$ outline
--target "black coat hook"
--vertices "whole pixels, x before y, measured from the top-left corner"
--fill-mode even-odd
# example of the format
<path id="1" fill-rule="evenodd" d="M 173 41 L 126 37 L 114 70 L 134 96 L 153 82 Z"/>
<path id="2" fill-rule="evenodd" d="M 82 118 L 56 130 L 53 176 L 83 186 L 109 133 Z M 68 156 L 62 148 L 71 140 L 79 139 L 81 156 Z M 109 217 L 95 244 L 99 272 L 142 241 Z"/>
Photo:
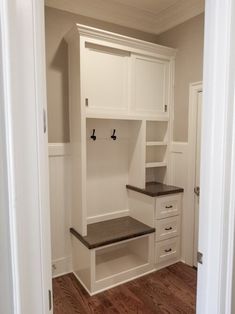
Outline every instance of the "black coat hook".
<path id="1" fill-rule="evenodd" d="M 117 136 L 115 135 L 116 129 L 115 130 L 114 128 L 113 133 L 111 136 L 112 139 L 115 140 L 117 139 Z"/>
<path id="2" fill-rule="evenodd" d="M 91 140 L 92 138 L 94 142 L 96 140 L 95 129 L 93 129 L 93 132 L 91 136 L 90 135 Z"/>

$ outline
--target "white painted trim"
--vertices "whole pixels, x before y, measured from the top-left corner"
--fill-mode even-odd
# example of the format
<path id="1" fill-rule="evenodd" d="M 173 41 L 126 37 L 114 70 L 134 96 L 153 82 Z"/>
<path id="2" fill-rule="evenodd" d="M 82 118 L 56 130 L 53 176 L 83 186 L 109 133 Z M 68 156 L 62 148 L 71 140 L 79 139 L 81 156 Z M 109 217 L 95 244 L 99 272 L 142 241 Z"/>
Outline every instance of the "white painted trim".
<path id="1" fill-rule="evenodd" d="M 111 289 L 120 285 L 131 281 L 136 279 L 147 275 L 152 273 L 156 271 L 155 267 L 154 269 L 153 269 L 142 274 L 140 274 L 131 278 L 124 280 L 110 286 L 99 290 L 93 293 L 90 292 L 82 281 L 79 277 L 74 271 L 73 273 L 75 277 L 76 277 L 79 282 L 84 288 L 88 293 L 91 296 L 93 296 L 104 291 Z M 141 267 L 144 265 L 139 266 Z"/>
<path id="2" fill-rule="evenodd" d="M 70 144 L 68 143 L 49 143 L 48 146 L 49 156 L 52 157 L 66 156 L 70 155 Z"/>
<path id="3" fill-rule="evenodd" d="M 194 218 L 189 221 L 190 227 L 195 232 L 195 212 L 194 197 L 194 192 L 196 164 L 196 147 L 197 125 L 197 113 L 198 93 L 202 91 L 202 82 L 197 82 L 189 84 L 189 101 L 188 136 L 188 193 L 188 206 L 187 210 L 190 212 L 190 216 Z M 194 262 L 194 241 L 193 239 L 191 257 L 186 261 L 189 265 L 193 266 Z M 195 238 L 195 234 L 194 234 L 193 238 Z"/>
<path id="4" fill-rule="evenodd" d="M 1 279 L 0 294 L 0 313 L 10 314 L 13 313 L 16 308 L 15 291 L 17 287 L 17 280 L 12 273 L 14 269 L 14 263 L 13 259 L 14 250 L 12 250 L 12 245 L 10 225 L 12 222 L 11 211 L 9 208 L 11 187 L 9 187 L 9 159 L 8 161 L 9 154 L 6 136 L 6 104 L 9 104 L 8 94 L 6 88 L 6 78 L 7 74 L 6 71 L 7 63 L 5 57 L 5 48 L 3 43 L 4 37 L 4 28 L 1 23 L 0 30 L 0 153 L 0 194 L 0 247 L 2 252 L 0 262 L 0 275 Z M 2 7 L 3 1 L 0 4 L 0 23 L 3 22 L 3 11 Z"/>
<path id="5" fill-rule="evenodd" d="M 166 263 L 163 264 L 165 265 L 157 266 L 155 263 L 155 271 L 158 271 L 165 268 L 170 266 L 175 265 L 175 264 L 180 262 L 185 263 L 182 259 L 179 258 L 172 262 L 173 261 L 170 261 Z"/>
<path id="6" fill-rule="evenodd" d="M 61 0 L 46 0 L 46 5 L 50 7 L 81 15 L 116 24 L 147 32 L 153 34 L 159 34 L 200 14 L 204 11 L 204 0 L 190 0 L 192 1 L 184 0 L 178 1 L 169 7 L 159 12 L 154 13 L 154 11 L 146 10 L 137 6 L 127 4 L 123 2 L 113 1 L 85 0 L 87 1 L 79 0 L 69 0 L 65 1 Z"/>
<path id="7" fill-rule="evenodd" d="M 52 261 L 52 272 L 53 278 L 56 278 L 72 272 L 72 256 L 68 256 L 66 257 L 60 258 Z"/>
<path id="8" fill-rule="evenodd" d="M 235 310 L 231 309 L 232 299 L 232 285 L 234 256 L 234 203 L 235 195 L 234 182 L 235 166 L 234 162 L 235 150 L 235 122 L 234 103 L 235 61 L 234 57 L 235 51 L 235 0 L 206 0 L 205 31 L 205 45 L 203 91 L 202 126 L 201 161 L 201 184 L 199 223 L 199 251 L 203 253 L 203 264 L 198 265 L 197 312 L 197 313 L 230 314 Z"/>
<path id="9" fill-rule="evenodd" d="M 100 215 L 87 217 L 87 224 L 95 223 L 97 222 L 104 221 L 112 219 L 124 217 L 129 215 L 129 209 L 124 210 L 116 211 L 115 212 L 103 214 Z"/>
<path id="10" fill-rule="evenodd" d="M 9 203 L 8 207 L 9 217 L 9 225 L 11 241 L 10 245 L 12 260 L 13 295 L 14 313 L 19 314 L 44 314 L 49 313 L 48 298 L 48 291 L 51 287 L 50 230 L 50 219 L 48 189 L 48 169 L 47 134 L 43 134 L 43 108 L 46 109 L 44 29 L 44 3 L 36 0 L 4 0 L 0 3 L 3 61 L 4 101 L 6 141 L 7 167 L 8 179 L 7 186 Z"/>

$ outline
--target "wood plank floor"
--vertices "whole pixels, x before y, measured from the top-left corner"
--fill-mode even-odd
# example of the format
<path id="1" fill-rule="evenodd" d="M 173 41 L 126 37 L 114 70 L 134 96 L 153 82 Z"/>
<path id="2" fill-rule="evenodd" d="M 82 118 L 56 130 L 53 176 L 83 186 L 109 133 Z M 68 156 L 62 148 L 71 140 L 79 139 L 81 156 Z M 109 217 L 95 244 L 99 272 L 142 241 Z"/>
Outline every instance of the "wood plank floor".
<path id="1" fill-rule="evenodd" d="M 72 273 L 70 274 L 53 279 L 54 310 L 54 314 L 75 314 L 79 313 L 86 314 L 94 313 L 99 314 L 122 314 L 126 313 L 135 314 L 148 314 L 152 313 L 167 314 L 185 313 L 186 314 L 195 313 L 196 293 L 196 270 L 182 263 L 178 263 L 169 267 L 121 285 L 91 297 L 87 293 L 83 287 L 79 283 Z"/>

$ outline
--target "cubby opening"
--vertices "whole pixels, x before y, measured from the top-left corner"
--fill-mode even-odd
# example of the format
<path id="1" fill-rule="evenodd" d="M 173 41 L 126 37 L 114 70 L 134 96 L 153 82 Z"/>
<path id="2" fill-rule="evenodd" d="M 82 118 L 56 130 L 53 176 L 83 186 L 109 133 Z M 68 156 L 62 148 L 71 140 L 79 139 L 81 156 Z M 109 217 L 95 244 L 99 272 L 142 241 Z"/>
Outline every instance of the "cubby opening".
<path id="1" fill-rule="evenodd" d="M 163 145 L 164 146 L 146 146 L 146 161 L 147 165 L 149 163 L 161 162 L 165 162 L 166 158 L 167 146 Z"/>
<path id="2" fill-rule="evenodd" d="M 146 124 L 146 141 L 147 145 L 152 143 L 152 144 L 156 143 L 157 145 L 160 141 L 160 143 L 167 143 L 168 137 L 167 139 L 168 123 L 167 121 L 147 121 Z"/>
<path id="3" fill-rule="evenodd" d="M 128 210 L 128 197 L 126 189 L 126 184 L 132 184 L 134 181 L 137 186 L 143 187 L 145 182 L 144 163 L 144 154 L 143 148 L 144 139 L 142 121 L 136 121 L 109 119 L 104 119 L 86 118 L 86 141 L 87 181 L 87 218 L 95 217 L 117 212 Z M 116 140 L 111 138 L 115 130 Z M 90 136 L 94 133 L 96 137 L 94 141 Z M 137 172 L 136 169 L 142 169 Z"/>
<path id="4" fill-rule="evenodd" d="M 121 273 L 132 270 L 142 266 L 148 263 L 149 249 L 148 237 L 142 237 L 137 239 L 128 241 L 124 243 L 122 243 L 97 250 L 96 249 L 95 264 L 95 280 L 100 281 L 113 276 L 116 276 Z"/>

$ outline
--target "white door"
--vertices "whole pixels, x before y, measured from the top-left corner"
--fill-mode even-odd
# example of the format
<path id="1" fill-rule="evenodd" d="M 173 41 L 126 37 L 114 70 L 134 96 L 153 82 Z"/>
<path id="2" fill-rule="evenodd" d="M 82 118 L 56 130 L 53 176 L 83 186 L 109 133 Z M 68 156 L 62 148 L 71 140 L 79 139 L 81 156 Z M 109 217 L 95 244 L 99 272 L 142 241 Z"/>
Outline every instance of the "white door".
<path id="1" fill-rule="evenodd" d="M 122 50 L 96 45 L 86 43 L 85 50 L 85 61 L 84 84 L 86 103 L 86 111 L 89 113 L 121 113 L 128 110 L 128 85 L 129 53 Z"/>
<path id="2" fill-rule="evenodd" d="M 201 117 L 202 97 L 202 92 L 198 92 L 197 103 L 197 121 L 196 125 L 197 129 L 196 136 L 196 141 L 195 146 L 196 144 L 195 169 L 195 173 L 194 194 L 194 201 L 195 217 L 194 238 L 194 266 L 197 267 L 197 262 L 198 242 L 198 237 L 199 211 L 200 191 L 200 163 L 201 143 Z"/>
<path id="3" fill-rule="evenodd" d="M 137 112 L 144 114 L 166 115 L 168 110 L 168 100 L 169 72 L 169 62 L 164 61 L 154 58 L 150 58 L 142 56 L 132 56 L 133 61 L 132 64 L 132 108 Z"/>

